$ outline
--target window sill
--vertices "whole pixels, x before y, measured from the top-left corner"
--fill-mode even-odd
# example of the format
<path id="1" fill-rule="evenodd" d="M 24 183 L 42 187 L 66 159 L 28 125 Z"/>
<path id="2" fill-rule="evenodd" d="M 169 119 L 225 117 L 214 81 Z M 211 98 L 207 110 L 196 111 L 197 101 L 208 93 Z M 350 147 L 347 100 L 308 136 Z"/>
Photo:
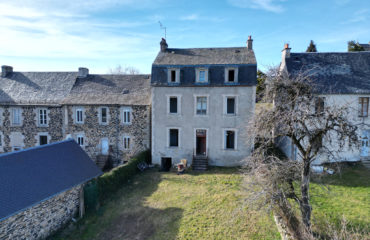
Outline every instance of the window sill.
<path id="1" fill-rule="evenodd" d="M 237 151 L 237 149 L 225 148 L 222 150 L 227 151 Z"/>
<path id="2" fill-rule="evenodd" d="M 127 126 L 132 125 L 132 123 L 122 123 L 122 125 Z"/>
<path id="3" fill-rule="evenodd" d="M 239 115 L 236 114 L 223 114 L 224 117 L 235 117 Z"/>
<path id="4" fill-rule="evenodd" d="M 209 115 L 207 114 L 196 114 L 193 116 L 198 117 L 209 117 Z"/>

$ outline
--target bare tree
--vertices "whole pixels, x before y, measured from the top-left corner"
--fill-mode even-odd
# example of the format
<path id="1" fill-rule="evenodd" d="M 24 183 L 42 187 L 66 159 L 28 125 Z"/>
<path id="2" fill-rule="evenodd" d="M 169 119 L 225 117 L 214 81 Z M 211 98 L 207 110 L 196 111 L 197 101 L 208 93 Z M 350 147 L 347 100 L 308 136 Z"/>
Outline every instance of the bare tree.
<path id="1" fill-rule="evenodd" d="M 268 73 L 268 91 L 265 101 L 274 101 L 273 107 L 257 112 L 249 127 L 251 136 L 258 140 L 253 153 L 247 160 L 249 170 L 248 174 L 252 180 L 248 183 L 253 185 L 257 184 L 260 187 L 251 189 L 258 189 L 253 195 L 259 199 L 264 199 L 264 203 L 268 203 L 275 215 L 275 219 L 280 226 L 287 234 L 286 239 L 308 239 L 308 235 L 311 235 L 311 220 L 312 208 L 310 202 L 310 170 L 312 162 L 321 154 L 326 154 L 335 160 L 341 149 L 348 148 L 357 143 L 356 126 L 352 124 L 348 115 L 349 111 L 348 106 L 325 106 L 315 94 L 316 87 L 305 73 L 300 73 L 293 76 L 284 73 L 280 73 L 275 70 Z M 297 148 L 298 159 L 290 159 L 277 149 L 277 145 L 284 141 L 290 142 Z M 293 200 L 298 205 L 300 212 L 300 216 L 295 213 L 289 199 Z"/>
<path id="2" fill-rule="evenodd" d="M 108 70 L 109 74 L 114 74 L 129 75 L 133 75 L 140 74 L 140 70 L 132 66 L 126 66 L 122 67 L 121 65 L 117 65 L 116 67 L 112 69 L 112 68 Z"/>

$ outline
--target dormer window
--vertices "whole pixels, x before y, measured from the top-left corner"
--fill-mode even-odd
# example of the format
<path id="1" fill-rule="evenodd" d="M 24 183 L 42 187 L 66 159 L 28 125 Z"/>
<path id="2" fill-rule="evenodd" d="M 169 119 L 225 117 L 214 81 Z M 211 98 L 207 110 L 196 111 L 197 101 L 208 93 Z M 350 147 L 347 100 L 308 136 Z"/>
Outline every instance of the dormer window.
<path id="1" fill-rule="evenodd" d="M 225 82 L 228 83 L 236 83 L 238 78 L 238 69 L 236 68 L 226 68 L 225 71 Z"/>
<path id="2" fill-rule="evenodd" d="M 171 83 L 179 83 L 180 81 L 180 69 L 169 69 L 168 72 L 168 82 Z"/>
<path id="3" fill-rule="evenodd" d="M 198 70 L 197 68 L 196 81 L 196 82 L 201 83 L 208 83 L 208 69 L 203 68 L 199 68 Z"/>

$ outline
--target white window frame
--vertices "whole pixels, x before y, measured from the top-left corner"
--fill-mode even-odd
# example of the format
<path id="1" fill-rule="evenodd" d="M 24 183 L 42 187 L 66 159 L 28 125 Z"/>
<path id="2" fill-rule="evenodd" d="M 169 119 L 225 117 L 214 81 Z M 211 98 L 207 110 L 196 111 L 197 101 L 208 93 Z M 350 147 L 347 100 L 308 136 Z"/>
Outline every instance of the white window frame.
<path id="1" fill-rule="evenodd" d="M 175 95 L 173 94 L 171 95 L 166 95 L 167 99 L 167 114 L 170 115 L 180 115 L 181 113 L 181 101 L 182 95 L 175 94 Z M 177 113 L 171 113 L 170 110 L 170 98 L 172 98 L 175 97 L 177 98 Z"/>
<path id="2" fill-rule="evenodd" d="M 237 83 L 238 81 L 238 67 L 229 67 L 225 68 L 225 83 Z M 229 79 L 229 70 L 234 70 L 234 81 L 230 82 Z"/>
<path id="3" fill-rule="evenodd" d="M 86 139 L 84 135 L 82 134 L 77 134 L 76 137 L 76 142 L 79 146 L 84 147 L 86 146 Z M 82 138 L 82 143 L 81 145 L 79 139 Z"/>
<path id="4" fill-rule="evenodd" d="M 202 67 L 200 68 L 196 68 L 196 83 L 200 83 L 205 84 L 209 83 L 209 72 L 208 68 Z M 200 72 L 203 71 L 205 72 L 205 81 L 200 81 Z"/>
<path id="5" fill-rule="evenodd" d="M 238 104 L 239 106 L 238 101 L 239 103 L 238 99 L 238 95 L 223 95 L 223 114 L 226 116 L 234 116 L 238 115 Z M 234 114 L 228 114 L 227 111 L 227 99 L 229 98 L 234 98 L 235 100 L 234 105 L 235 103 L 234 109 L 235 107 L 234 111 Z"/>
<path id="6" fill-rule="evenodd" d="M 105 107 L 100 107 L 99 110 L 99 124 L 102 125 L 108 125 L 109 123 L 109 107 L 107 107 L 103 106 Z M 103 122 L 103 109 L 106 109 L 106 122 Z"/>
<path id="7" fill-rule="evenodd" d="M 205 94 L 201 95 L 202 94 L 198 95 L 194 95 L 194 116 L 205 117 L 209 115 L 209 96 L 208 94 L 204 95 Z M 197 98 L 200 97 L 206 97 L 207 101 L 206 108 L 206 114 L 197 114 Z"/>
<path id="8" fill-rule="evenodd" d="M 124 135 L 122 139 L 123 149 L 123 150 L 128 151 L 132 149 L 132 140 L 131 136 L 127 135 Z M 126 139 L 127 141 L 128 139 L 128 146 L 127 146 L 126 142 L 127 143 Z"/>
<path id="9" fill-rule="evenodd" d="M 181 146 L 181 128 L 177 127 L 167 127 L 167 147 L 173 149 L 179 149 Z M 170 146 L 170 130 L 172 129 L 177 129 L 178 131 L 178 146 Z"/>
<path id="10" fill-rule="evenodd" d="M 10 108 L 11 120 L 11 126 L 22 126 L 22 108 L 18 107 L 13 107 L 15 108 Z M 18 121 L 14 121 L 15 119 L 15 113 L 18 113 L 18 118 L 17 116 L 18 120 L 17 118 Z"/>
<path id="11" fill-rule="evenodd" d="M 38 121 L 38 126 L 43 127 L 47 127 L 48 125 L 48 109 L 46 108 L 38 108 L 37 111 L 38 119 L 37 117 Z M 43 118 L 42 116 L 44 115 L 44 119 L 41 118 Z M 43 124 L 42 121 L 45 121 Z M 42 110 L 42 114 L 41 112 Z"/>
<path id="12" fill-rule="evenodd" d="M 122 112 L 121 117 L 122 124 L 127 125 L 131 125 L 133 120 L 132 108 L 130 107 L 123 107 L 121 111 Z M 125 116 L 127 112 L 129 115 L 129 121 L 125 121 Z"/>
<path id="13" fill-rule="evenodd" d="M 75 109 L 75 123 L 79 124 L 83 124 L 84 122 L 84 109 L 81 107 L 79 107 Z M 81 112 L 81 118 L 83 119 L 79 120 L 78 112 Z"/>
<path id="14" fill-rule="evenodd" d="M 222 149 L 228 151 L 233 151 L 238 150 L 238 130 L 234 128 L 224 128 L 222 132 L 222 140 L 223 138 L 222 145 Z M 234 138 L 235 136 L 234 143 L 234 149 L 226 148 L 226 132 L 228 131 L 234 131 Z"/>
<path id="15" fill-rule="evenodd" d="M 180 69 L 178 68 L 168 68 L 167 71 L 168 83 L 172 84 L 179 83 L 180 83 Z M 175 82 L 173 82 L 171 81 L 172 77 L 172 71 L 175 71 Z"/>

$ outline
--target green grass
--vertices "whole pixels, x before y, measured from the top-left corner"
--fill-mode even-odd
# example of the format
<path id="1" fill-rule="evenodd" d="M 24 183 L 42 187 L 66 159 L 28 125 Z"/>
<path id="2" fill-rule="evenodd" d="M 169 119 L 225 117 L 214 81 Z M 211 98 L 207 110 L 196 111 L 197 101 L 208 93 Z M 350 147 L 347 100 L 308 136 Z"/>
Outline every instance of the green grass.
<path id="1" fill-rule="evenodd" d="M 344 216 L 349 225 L 353 227 L 369 231 L 370 221 L 370 171 L 361 165 L 358 165 L 353 167 L 347 167 L 338 173 L 332 176 L 328 176 L 318 179 L 313 179 L 311 186 L 311 200 L 313 207 L 313 212 L 314 220 L 318 229 L 324 231 L 325 221 L 328 221 L 338 226 Z M 325 182 L 325 186 L 321 184 Z"/>
<path id="2" fill-rule="evenodd" d="M 57 234 L 53 239 L 169 239 L 280 239 L 272 217 L 265 212 L 249 209 L 243 203 L 245 195 L 242 190 L 242 177 L 237 169 L 229 168 L 214 168 L 204 173 L 189 172 L 183 175 L 177 175 L 173 172 L 165 173 L 153 169 L 137 175 L 108 201 L 97 213 L 91 214 Z M 323 190 L 316 181 L 312 184 L 313 206 L 315 218 L 314 224 L 323 222 L 325 217 L 329 216 L 329 221 L 335 222 L 344 214 L 354 225 L 363 227 L 370 225 L 369 196 L 370 191 L 369 182 L 369 171 L 355 168 L 344 171 L 341 179 L 338 175 L 321 179 L 327 183 L 336 181 L 330 184 L 330 193 Z"/>

